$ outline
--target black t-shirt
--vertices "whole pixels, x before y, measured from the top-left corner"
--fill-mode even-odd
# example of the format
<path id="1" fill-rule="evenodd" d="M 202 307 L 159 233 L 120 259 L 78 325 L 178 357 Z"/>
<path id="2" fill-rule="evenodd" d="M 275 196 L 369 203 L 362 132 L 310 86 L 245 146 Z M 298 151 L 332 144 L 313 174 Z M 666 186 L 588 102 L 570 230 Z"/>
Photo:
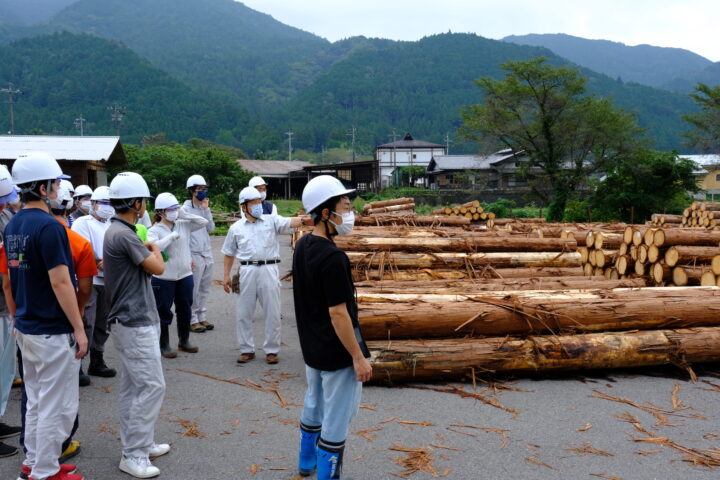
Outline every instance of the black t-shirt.
<path id="1" fill-rule="evenodd" d="M 302 237 L 296 245 L 293 261 L 293 288 L 296 319 L 300 342 L 304 360 L 307 365 L 318 370 L 333 371 L 353 365 L 352 358 L 341 342 L 334 330 L 329 313 L 329 307 L 345 303 L 362 347 L 364 343 L 359 333 L 358 314 L 350 263 L 347 255 L 332 242 L 316 235 L 309 234 Z"/>

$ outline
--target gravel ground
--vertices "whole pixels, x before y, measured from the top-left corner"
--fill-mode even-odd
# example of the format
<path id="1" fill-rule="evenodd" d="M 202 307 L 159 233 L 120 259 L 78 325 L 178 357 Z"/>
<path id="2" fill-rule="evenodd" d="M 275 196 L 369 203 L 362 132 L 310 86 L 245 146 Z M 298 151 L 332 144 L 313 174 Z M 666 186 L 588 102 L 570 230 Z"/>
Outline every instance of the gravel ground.
<path id="1" fill-rule="evenodd" d="M 720 440 L 720 419 L 715 415 L 720 397 L 720 377 L 713 366 L 698 372 L 699 382 L 693 383 L 678 369 L 612 371 L 600 376 L 563 376 L 511 379 L 497 385 L 478 384 L 476 390 L 495 405 L 450 393 L 414 388 L 365 387 L 360 413 L 351 427 L 344 472 L 354 480 L 397 478 L 405 469 L 395 461 L 410 455 L 390 448 L 425 448 L 430 456 L 416 461 L 428 471 L 415 473 L 408 478 L 507 479 L 717 479 L 718 472 L 685 461 L 684 453 L 663 444 L 636 441 L 647 436 L 619 416 L 629 413 L 655 437 L 666 437 L 684 447 L 704 450 L 718 447 Z M 198 354 L 180 354 L 177 359 L 163 360 L 168 390 L 157 429 L 156 441 L 172 443 L 172 453 L 154 462 L 162 471 L 161 478 L 217 480 L 226 479 L 294 479 L 298 445 L 297 424 L 304 392 L 303 364 L 294 323 L 291 283 L 283 283 L 284 346 L 279 365 L 267 366 L 261 351 L 255 361 L 243 366 L 234 363 L 239 352 L 235 341 L 234 302 L 218 285 L 213 287 L 210 300 L 210 320 L 216 324 L 216 330 L 190 337 L 201 348 Z M 120 452 L 116 414 L 116 379 L 93 379 L 92 386 L 81 389 L 80 428 L 76 438 L 82 442 L 82 453 L 73 460 L 88 479 L 113 480 L 131 478 L 117 470 Z M 665 421 L 634 405 L 593 397 L 599 392 L 671 412 Z M 0 460 L 0 479 L 11 479 L 18 475 L 21 455 Z M 19 392 L 13 391 L 4 422 L 19 423 Z M 221 237 L 215 237 L 215 279 L 222 278 Z M 282 271 L 289 270 L 291 250 L 284 239 Z M 114 348 L 110 344 L 105 358 L 110 366 L 119 365 Z M 256 343 L 262 344 L 262 321 L 256 321 Z M 673 413 L 672 392 L 678 389 L 674 398 L 681 403 Z M 473 385 L 460 385 L 467 391 L 473 391 Z"/>

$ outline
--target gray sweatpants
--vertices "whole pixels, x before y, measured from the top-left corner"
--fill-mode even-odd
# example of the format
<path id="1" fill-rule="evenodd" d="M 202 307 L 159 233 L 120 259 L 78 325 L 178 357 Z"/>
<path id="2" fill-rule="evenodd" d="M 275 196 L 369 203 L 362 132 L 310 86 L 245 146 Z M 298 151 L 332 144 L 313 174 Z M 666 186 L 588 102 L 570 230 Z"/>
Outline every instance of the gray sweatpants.
<path id="1" fill-rule="evenodd" d="M 89 349 L 104 352 L 105 347 L 109 334 L 107 323 L 107 307 L 104 294 L 105 290 L 104 285 L 98 285 L 94 284 L 90 298 L 86 306 L 83 318 L 85 332 L 89 342 Z"/>

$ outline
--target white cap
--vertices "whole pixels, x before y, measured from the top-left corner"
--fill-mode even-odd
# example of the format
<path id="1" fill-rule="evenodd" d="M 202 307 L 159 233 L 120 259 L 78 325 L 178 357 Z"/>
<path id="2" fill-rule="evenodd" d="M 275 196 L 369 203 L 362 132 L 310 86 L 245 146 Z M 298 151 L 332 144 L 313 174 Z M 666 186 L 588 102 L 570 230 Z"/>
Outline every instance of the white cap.
<path id="1" fill-rule="evenodd" d="M 255 176 L 250 179 L 248 185 L 250 187 L 256 187 L 262 185 L 266 185 L 266 183 L 263 178 L 259 176 Z"/>
<path id="2" fill-rule="evenodd" d="M 17 200 L 17 193 L 16 188 L 13 184 L 12 177 L 6 166 L 0 164 L 0 204 L 13 203 Z"/>
<path id="3" fill-rule="evenodd" d="M 167 192 L 163 192 L 158 195 L 154 203 L 155 210 L 163 210 L 165 209 L 179 207 L 179 203 L 176 197 L 171 193 Z"/>
<path id="4" fill-rule="evenodd" d="M 239 195 L 239 202 L 241 205 L 249 201 L 257 199 L 261 199 L 261 195 L 259 191 L 255 188 L 250 186 L 242 189 Z"/>
<path id="5" fill-rule="evenodd" d="M 347 189 L 338 178 L 327 175 L 321 175 L 310 180 L 305 187 L 302 194 L 302 201 L 305 212 L 310 213 L 316 208 L 331 198 L 349 194 L 355 191 L 355 189 Z"/>
<path id="6" fill-rule="evenodd" d="M 186 184 L 186 188 L 189 188 L 197 186 L 207 186 L 207 183 L 202 175 L 191 175 L 187 180 Z"/>
<path id="7" fill-rule="evenodd" d="M 91 199 L 93 201 L 110 201 L 110 190 L 108 186 L 99 186 L 92 192 Z"/>
<path id="8" fill-rule="evenodd" d="M 109 187 L 110 192 L 109 193 L 110 199 L 124 199 L 147 198 L 153 198 L 150 194 L 148 186 L 142 176 L 134 172 L 124 172 L 116 175 L 113 179 Z"/>
<path id="9" fill-rule="evenodd" d="M 43 180 L 67 179 L 71 177 L 63 174 L 61 169 L 55 158 L 45 152 L 36 151 L 21 154 L 14 163 L 12 169 L 12 174 L 13 182 L 17 185 L 21 185 Z"/>
<path id="10" fill-rule="evenodd" d="M 74 194 L 73 197 L 77 197 L 90 196 L 93 194 L 93 189 L 87 185 L 82 184 L 84 185 L 80 185 L 74 190 Z"/>

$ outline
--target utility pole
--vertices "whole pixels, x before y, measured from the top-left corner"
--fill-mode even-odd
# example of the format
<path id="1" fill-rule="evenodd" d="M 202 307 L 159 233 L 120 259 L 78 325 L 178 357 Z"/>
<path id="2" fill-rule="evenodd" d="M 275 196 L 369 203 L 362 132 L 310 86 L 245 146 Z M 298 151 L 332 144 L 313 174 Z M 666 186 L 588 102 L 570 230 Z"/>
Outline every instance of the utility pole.
<path id="1" fill-rule="evenodd" d="M 74 120 L 74 125 L 77 130 L 78 128 L 80 132 L 80 136 L 84 136 L 84 122 L 87 120 L 83 118 L 82 113 L 81 112 L 80 117 L 79 117 Z"/>
<path id="2" fill-rule="evenodd" d="M 388 137 L 392 138 L 393 146 L 392 161 L 393 167 L 396 167 L 396 153 L 395 148 L 396 148 L 394 144 L 396 142 L 398 135 L 395 128 L 392 128 L 392 134 Z"/>
<path id="3" fill-rule="evenodd" d="M 125 112 L 125 107 L 116 104 L 107 108 L 111 113 L 111 118 L 112 122 L 116 129 L 117 136 L 119 137 L 121 130 L 121 125 L 123 121 Z"/>
<path id="4" fill-rule="evenodd" d="M 446 155 L 449 155 L 450 151 L 449 150 L 451 142 L 450 140 L 449 133 L 446 133 L 445 139 L 446 147 Z"/>
<path id="5" fill-rule="evenodd" d="M 356 143 L 356 127 L 352 126 L 350 134 L 345 135 L 351 137 L 352 158 L 352 162 L 355 162 L 356 160 L 355 141 Z"/>
<path id="6" fill-rule="evenodd" d="M 14 134 L 14 112 L 13 108 L 14 100 L 14 95 L 18 95 L 22 94 L 22 91 L 18 89 L 14 89 L 12 83 L 8 83 L 8 88 L 0 89 L 0 93 L 8 94 L 9 114 L 10 128 L 9 132 L 10 136 Z"/>
<path id="7" fill-rule="evenodd" d="M 288 160 L 292 162 L 292 138 L 294 134 L 291 129 L 289 131 L 284 133 L 288 136 Z"/>

